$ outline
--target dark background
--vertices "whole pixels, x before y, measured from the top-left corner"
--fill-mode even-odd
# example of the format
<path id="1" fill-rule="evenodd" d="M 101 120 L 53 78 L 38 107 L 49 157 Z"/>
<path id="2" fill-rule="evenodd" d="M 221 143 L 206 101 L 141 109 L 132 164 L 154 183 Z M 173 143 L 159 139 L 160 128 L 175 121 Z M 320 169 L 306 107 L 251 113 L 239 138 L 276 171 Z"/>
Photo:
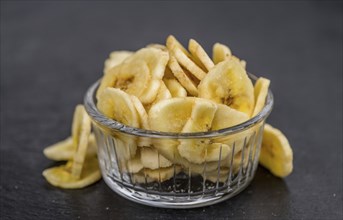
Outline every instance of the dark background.
<path id="1" fill-rule="evenodd" d="M 1 183 L 0 187 L 1 219 L 219 219 L 224 218 L 247 219 L 342 219 L 342 6 L 342 2 L 284 2 L 261 1 L 257 2 L 160 2 L 129 2 L 125 3 L 95 2 L 19 2 L 1 2 Z M 64 138 L 69 135 L 73 111 L 76 104 L 81 103 L 86 89 L 102 75 L 103 62 L 111 50 L 136 50 L 152 42 L 163 43 L 168 34 L 173 34 L 185 44 L 189 38 L 195 38 L 210 52 L 213 44 L 218 41 L 229 45 L 235 54 L 248 61 L 248 71 L 271 79 L 271 87 L 275 96 L 275 107 L 268 121 L 286 134 L 294 150 L 294 172 L 284 180 L 275 177 L 260 166 L 255 178 L 249 187 L 239 195 L 222 203 L 204 208 L 185 210 L 160 209 L 139 205 L 124 199 L 112 192 L 102 181 L 82 190 L 63 190 L 50 186 L 41 175 L 42 170 L 56 164 L 46 159 L 42 153 L 43 148 Z"/>

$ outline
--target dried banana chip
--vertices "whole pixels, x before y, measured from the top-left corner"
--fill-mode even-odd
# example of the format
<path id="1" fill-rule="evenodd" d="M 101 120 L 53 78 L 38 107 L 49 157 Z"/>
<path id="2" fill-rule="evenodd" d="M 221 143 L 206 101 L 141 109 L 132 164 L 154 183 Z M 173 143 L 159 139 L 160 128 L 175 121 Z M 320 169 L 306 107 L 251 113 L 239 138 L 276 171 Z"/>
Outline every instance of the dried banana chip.
<path id="1" fill-rule="evenodd" d="M 72 137 L 69 137 L 64 140 L 56 143 L 52 145 L 45 148 L 43 152 L 46 157 L 51 160 L 58 161 L 70 160 L 73 159 L 73 155 L 74 155 L 76 150 L 76 146 L 74 146 Z M 95 137 L 93 133 L 91 133 L 89 137 L 89 146 L 88 146 L 86 155 L 89 156 L 96 156 L 97 152 L 97 147 Z"/>
<path id="2" fill-rule="evenodd" d="M 91 131 L 91 121 L 83 105 L 77 105 L 74 114 L 73 118 L 72 129 L 73 145 L 76 146 L 76 151 L 73 157 L 73 162 L 71 170 L 73 176 L 77 178 L 79 178 L 81 175 L 89 143 L 89 138 Z"/>
<path id="3" fill-rule="evenodd" d="M 279 130 L 275 128 L 268 124 L 266 124 L 264 128 L 263 138 L 262 143 L 259 161 L 261 165 L 267 168 L 270 172 L 276 176 L 281 177 L 286 177 L 292 172 L 293 168 L 293 154 L 292 149 L 287 139 L 283 133 Z"/>
<path id="4" fill-rule="evenodd" d="M 216 43 L 213 46 L 213 58 L 212 58 L 214 63 L 217 64 L 225 60 L 230 58 L 232 55 L 232 53 L 229 47 L 225 46 L 224 44 Z"/>
<path id="5" fill-rule="evenodd" d="M 256 116 L 263 108 L 264 107 L 266 98 L 268 94 L 268 89 L 271 81 L 265 78 L 261 77 L 256 81 L 254 89 L 255 103 L 254 111 L 253 112 L 252 117 Z"/>
<path id="6" fill-rule="evenodd" d="M 168 65 L 168 66 L 174 75 L 180 83 L 191 95 L 196 96 L 198 95 L 198 90 L 196 84 L 187 74 L 185 70 L 183 70 L 177 61 L 175 57 L 171 56 L 170 57 Z"/>
<path id="7" fill-rule="evenodd" d="M 83 188 L 92 184 L 100 180 L 101 179 L 101 175 L 98 164 L 98 161 L 96 157 L 87 158 L 87 159 L 83 165 L 83 168 L 81 176 L 79 178 L 72 175 L 71 170 L 73 165 L 73 161 L 69 161 L 66 165 L 62 165 L 57 167 L 50 168 L 43 171 L 43 175 L 48 182 L 52 185 L 58 187 L 66 189 L 76 189 Z"/>
<path id="8" fill-rule="evenodd" d="M 105 61 L 104 66 L 104 73 L 105 73 L 110 69 L 120 64 L 127 58 L 133 54 L 133 52 L 131 51 L 114 51 L 110 53 L 109 58 Z"/>
<path id="9" fill-rule="evenodd" d="M 244 69 L 237 61 L 231 59 L 226 61 L 221 62 L 214 67 L 206 76 L 200 83 L 198 87 L 199 97 L 209 99 L 214 101 L 217 103 L 221 103 L 226 105 L 237 110 L 245 113 L 250 116 L 253 110 L 254 106 L 254 89 L 252 83 Z"/>
<path id="10" fill-rule="evenodd" d="M 190 39 L 189 43 L 189 47 L 188 48 L 191 53 L 193 56 L 195 58 L 204 65 L 207 71 L 208 71 L 215 66 L 213 62 L 206 52 L 199 43 L 194 40 L 195 39 Z"/>

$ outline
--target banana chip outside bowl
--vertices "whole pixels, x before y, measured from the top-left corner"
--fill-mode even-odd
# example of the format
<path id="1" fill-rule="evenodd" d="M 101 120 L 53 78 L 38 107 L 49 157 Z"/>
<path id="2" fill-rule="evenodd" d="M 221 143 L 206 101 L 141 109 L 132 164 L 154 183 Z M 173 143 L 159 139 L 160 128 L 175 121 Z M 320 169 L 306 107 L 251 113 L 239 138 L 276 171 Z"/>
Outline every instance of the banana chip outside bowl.
<path id="1" fill-rule="evenodd" d="M 192 133 L 173 133 L 152 131 L 126 126 L 103 115 L 96 107 L 96 91 L 100 82 L 96 82 L 88 90 L 85 96 L 84 103 L 86 110 L 91 117 L 98 147 L 98 157 L 103 178 L 110 188 L 123 197 L 138 203 L 151 206 L 167 208 L 193 208 L 211 205 L 229 199 L 246 188 L 254 177 L 258 164 L 264 124 L 273 107 L 273 96 L 271 91 L 269 90 L 265 105 L 261 112 L 254 117 L 245 122 L 235 126 L 215 131 Z M 256 81 L 256 76 L 249 74 L 252 81 Z"/>

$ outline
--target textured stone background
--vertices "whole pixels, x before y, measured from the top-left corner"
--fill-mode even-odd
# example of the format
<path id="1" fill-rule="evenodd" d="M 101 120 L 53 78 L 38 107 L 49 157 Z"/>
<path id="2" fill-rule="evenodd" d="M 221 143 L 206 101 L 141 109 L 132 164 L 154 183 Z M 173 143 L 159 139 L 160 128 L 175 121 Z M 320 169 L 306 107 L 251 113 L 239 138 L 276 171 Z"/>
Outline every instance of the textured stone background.
<path id="1" fill-rule="evenodd" d="M 233 3 L 217 2 L 161 2 L 129 3 L 93 2 L 1 2 L 1 176 L 0 192 L 1 219 L 108 219 L 215 219 L 220 218 L 253 219 L 342 219 L 342 2 L 332 2 L 252 2 L 246 1 Z M 52 188 L 41 176 L 42 170 L 55 164 L 44 158 L 42 151 L 44 147 L 64 138 L 69 134 L 73 110 L 76 104 L 81 103 L 85 92 L 89 85 L 101 76 L 103 62 L 110 51 L 124 49 L 135 50 L 153 42 L 163 43 L 168 34 L 173 34 L 185 44 L 189 38 L 195 38 L 210 52 L 213 43 L 218 41 L 229 45 L 235 54 L 248 61 L 248 70 L 256 75 L 271 78 L 275 100 L 275 106 L 268 122 L 279 128 L 287 135 L 294 150 L 294 173 L 282 181 L 259 166 L 256 177 L 249 187 L 238 196 L 214 206 L 189 210 L 172 210 L 152 208 L 130 202 L 113 193 L 102 181 L 86 189 L 69 191 Z"/>

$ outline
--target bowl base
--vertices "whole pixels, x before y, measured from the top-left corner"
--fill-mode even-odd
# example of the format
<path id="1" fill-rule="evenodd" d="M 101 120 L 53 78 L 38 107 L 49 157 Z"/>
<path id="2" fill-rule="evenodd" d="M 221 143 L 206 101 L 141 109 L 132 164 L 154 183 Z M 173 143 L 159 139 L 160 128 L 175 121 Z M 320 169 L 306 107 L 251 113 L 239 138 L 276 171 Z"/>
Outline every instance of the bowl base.
<path id="1" fill-rule="evenodd" d="M 233 188 L 223 188 L 214 192 L 213 194 L 209 195 L 192 195 L 184 196 L 166 195 L 162 195 L 147 193 L 130 188 L 121 184 L 114 180 L 108 175 L 103 175 L 103 178 L 107 185 L 115 192 L 121 196 L 134 202 L 145 205 L 154 207 L 165 208 L 182 209 L 195 208 L 207 206 L 215 204 L 226 200 L 236 195 L 240 192 L 244 190 L 250 183 L 252 178 L 247 179 L 238 186 Z"/>

